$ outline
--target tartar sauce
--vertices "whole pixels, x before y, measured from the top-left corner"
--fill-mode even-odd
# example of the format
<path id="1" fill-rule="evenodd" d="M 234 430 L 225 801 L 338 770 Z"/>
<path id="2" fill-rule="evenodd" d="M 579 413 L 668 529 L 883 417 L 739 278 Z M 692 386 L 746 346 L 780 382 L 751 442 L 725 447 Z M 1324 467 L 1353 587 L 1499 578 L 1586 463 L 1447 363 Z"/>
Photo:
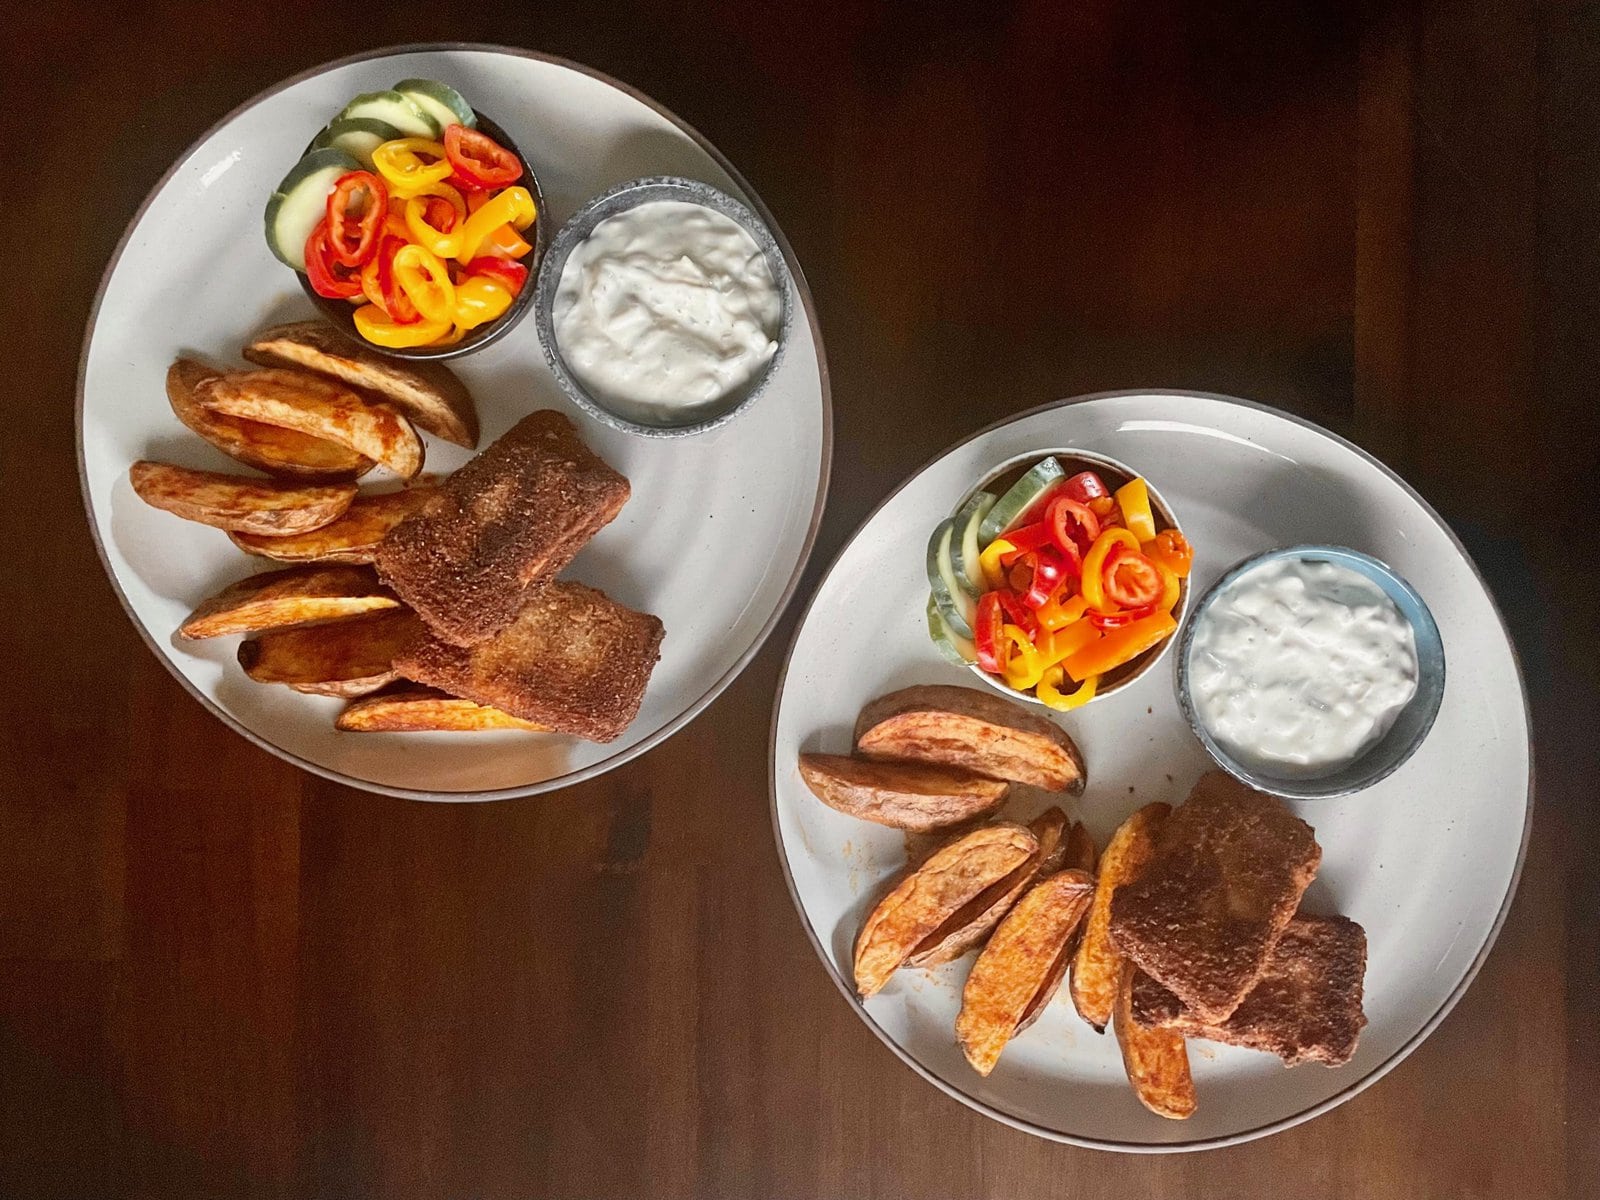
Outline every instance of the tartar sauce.
<path id="1" fill-rule="evenodd" d="M 748 383 L 774 355 L 782 304 L 771 270 L 755 239 L 734 220 L 702 205 L 676 201 L 658 201 L 640 205 L 603 221 L 571 253 L 563 269 L 553 309 L 554 326 L 567 367 L 597 398 L 625 417 L 647 423 L 691 421 Z"/>
<path id="2" fill-rule="evenodd" d="M 1382 736 L 1416 691 L 1418 667 L 1413 629 L 1377 584 L 1350 568 L 1330 563 L 1285 559 L 1266 563 L 1240 576 L 1198 616 L 1189 658 L 1190 693 L 1196 717 L 1222 747 L 1243 763 L 1285 776 L 1310 777 L 1328 773 L 1351 761 Z"/>

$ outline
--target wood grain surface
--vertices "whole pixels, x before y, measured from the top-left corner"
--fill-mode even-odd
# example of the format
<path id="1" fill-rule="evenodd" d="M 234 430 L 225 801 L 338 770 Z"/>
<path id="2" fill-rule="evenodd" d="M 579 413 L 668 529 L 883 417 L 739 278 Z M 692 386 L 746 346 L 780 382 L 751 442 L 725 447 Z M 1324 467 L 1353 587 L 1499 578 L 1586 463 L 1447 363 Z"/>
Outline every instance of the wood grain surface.
<path id="1" fill-rule="evenodd" d="M 1594 382 L 1600 313 L 1600 14 L 1575 0 L 1328 4 L 1042 2 L 847 4 L 310 3 L 222 7 L 173 1 L 119 7 L 40 5 L 9 13 L 1 50 L 9 285 L 0 342 L 11 369 L 0 442 L 0 1000 L 0 1196 L 11 1197 L 1365 1197 L 1576 1197 L 1600 1194 L 1600 902 L 1594 496 L 1600 428 Z M 739 164 L 786 229 L 814 289 L 833 373 L 837 446 L 831 501 L 803 593 L 875 501 L 940 448 L 986 422 L 1062 395 L 1143 384 L 1248 395 L 1324 422 L 1385 456 L 1453 521 L 1493 585 L 1521 648 L 1536 719 L 1539 806 L 1520 894 L 1481 977 L 1436 1035 L 1385 1080 L 1324 1118 L 1249 1146 L 1183 1157 L 1127 1158 L 1047 1144 L 983 1119 L 919 1081 L 858 1022 L 813 957 L 781 881 L 767 816 L 766 741 L 772 693 L 795 613 L 721 700 L 672 742 L 600 780 L 545 798 L 470 807 L 399 802 L 327 785 L 258 751 L 203 712 L 141 646 L 101 573 L 80 507 L 71 417 L 80 338 L 98 278 L 126 220 L 170 161 L 223 112 L 287 74 L 369 45 L 443 39 L 498 41 L 569 55 L 629 81 L 685 117 Z"/>

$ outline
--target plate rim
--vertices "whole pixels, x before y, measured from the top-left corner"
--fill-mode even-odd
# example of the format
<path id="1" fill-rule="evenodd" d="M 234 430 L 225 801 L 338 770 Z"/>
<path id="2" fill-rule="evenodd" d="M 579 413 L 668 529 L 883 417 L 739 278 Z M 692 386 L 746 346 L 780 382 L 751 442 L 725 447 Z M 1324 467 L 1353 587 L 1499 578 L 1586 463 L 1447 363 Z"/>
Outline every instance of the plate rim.
<path id="1" fill-rule="evenodd" d="M 768 760 L 769 819 L 786 887 L 803 929 L 822 967 L 858 1018 L 908 1067 L 949 1097 L 1002 1124 L 1048 1140 L 1091 1149 L 1134 1154 L 1175 1154 L 1217 1149 L 1253 1141 L 1298 1126 L 1337 1107 L 1379 1081 L 1405 1059 L 1443 1022 L 1472 984 L 1499 937 L 1518 889 L 1530 841 L 1535 803 L 1535 767 L 1531 710 L 1521 656 L 1491 587 L 1453 528 L 1416 489 L 1380 459 L 1345 437 L 1309 419 L 1265 403 L 1208 391 L 1166 388 L 1129 388 L 1096 392 L 1050 401 L 998 419 L 939 450 L 903 479 L 862 520 L 825 567 L 796 624 L 778 676 L 769 729 Z M 1054 1130 L 1004 1112 L 936 1075 L 893 1039 L 871 1015 L 832 962 L 798 895 L 779 823 L 776 755 L 779 717 L 794 653 L 821 592 L 844 556 L 888 504 L 936 463 L 982 436 L 1042 413 L 1089 402 L 1130 397 L 1166 397 L 1210 400 L 1276 416 L 1318 434 L 1351 451 L 1402 488 L 1443 531 L 1482 588 L 1509 649 L 1523 707 L 1523 725 L 1528 747 L 1527 789 L 1520 840 L 1507 890 L 1482 944 L 1460 980 L 1421 1027 L 1386 1059 L 1334 1095 L 1288 1116 L 1230 1134 L 1172 1142 L 1150 1143 L 1097 1138 Z"/>
<path id="2" fill-rule="evenodd" d="M 196 701 L 236 733 L 284 761 L 331 782 L 397 798 L 444 803 L 467 803 L 519 798 L 558 791 L 605 774 L 650 751 L 678 733 L 710 706 L 744 671 L 786 615 L 814 551 L 830 487 L 834 437 L 831 383 L 823 336 L 809 284 L 792 246 L 759 195 L 732 163 L 696 128 L 648 95 L 606 73 L 558 55 L 498 43 L 454 41 L 391 44 L 319 63 L 277 82 L 234 107 L 195 138 L 152 185 L 125 226 L 96 287 L 81 342 L 74 402 L 75 450 L 83 511 L 101 567 L 128 619 L 154 657 Z M 606 84 L 647 107 L 688 137 L 730 177 L 771 232 L 786 260 L 815 343 L 822 405 L 822 439 L 819 477 L 811 518 L 794 567 L 769 618 L 756 633 L 750 645 L 693 703 L 650 735 L 598 763 L 533 784 L 485 790 L 433 791 L 376 783 L 315 763 L 275 744 L 224 710 L 178 670 L 133 608 L 109 560 L 98 525 L 87 478 L 84 411 L 88 358 L 106 291 L 135 230 L 164 188 L 205 142 L 247 112 L 297 84 L 349 65 L 406 54 L 466 51 L 498 54 L 562 67 Z"/>

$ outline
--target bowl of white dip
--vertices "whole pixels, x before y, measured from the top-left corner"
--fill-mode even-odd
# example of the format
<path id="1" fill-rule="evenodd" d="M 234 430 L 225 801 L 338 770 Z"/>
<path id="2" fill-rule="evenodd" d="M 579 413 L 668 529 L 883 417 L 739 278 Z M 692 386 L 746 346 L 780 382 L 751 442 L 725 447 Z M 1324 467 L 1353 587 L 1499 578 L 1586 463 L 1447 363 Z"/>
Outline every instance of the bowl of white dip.
<path id="1" fill-rule="evenodd" d="M 1439 709 L 1445 682 L 1445 656 L 1438 628 L 1421 595 L 1385 563 L 1345 547 L 1304 545 L 1269 551 L 1235 565 L 1202 597 L 1179 639 L 1176 681 L 1180 703 L 1192 730 L 1220 766 L 1252 787 L 1294 800 L 1344 796 L 1365 789 L 1398 769 L 1425 740 Z"/>
<path id="2" fill-rule="evenodd" d="M 541 264 L 535 298 L 536 323 L 547 360 L 559 383 L 576 404 L 605 425 L 648 437 L 681 437 L 704 433 L 727 422 L 758 398 L 779 364 L 793 317 L 789 276 L 782 254 L 766 225 L 744 205 L 704 182 L 678 177 L 650 177 L 622 183 L 588 202 L 557 233 Z"/>

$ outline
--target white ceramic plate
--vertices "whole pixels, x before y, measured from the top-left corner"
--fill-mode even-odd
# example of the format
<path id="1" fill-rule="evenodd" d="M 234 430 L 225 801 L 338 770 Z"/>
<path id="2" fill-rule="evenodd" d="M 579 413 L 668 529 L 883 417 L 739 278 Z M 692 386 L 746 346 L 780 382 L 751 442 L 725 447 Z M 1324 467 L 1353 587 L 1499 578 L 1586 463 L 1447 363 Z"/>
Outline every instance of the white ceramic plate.
<path id="1" fill-rule="evenodd" d="M 236 729 L 303 767 L 356 786 L 418 798 L 478 799 L 541 792 L 594 776 L 641 753 L 682 727 L 730 682 L 768 634 L 798 580 L 824 503 L 831 435 L 827 372 L 805 279 L 769 212 L 713 148 L 677 118 L 620 84 L 568 63 L 520 51 L 480 46 L 434 46 L 381 52 L 317 68 L 257 97 L 227 117 L 183 156 L 147 199 L 109 266 L 87 333 L 80 372 L 79 447 L 86 506 L 105 565 L 130 615 L 158 655 L 193 694 Z M 223 470 L 244 470 L 177 423 L 162 386 L 167 364 L 184 351 L 232 363 L 248 335 L 272 322 L 314 315 L 293 274 L 270 255 L 261 232 L 265 200 L 312 136 L 353 97 L 409 77 L 447 80 L 501 125 L 538 170 L 553 229 L 592 196 L 629 177 L 670 174 L 699 178 L 746 201 L 767 221 L 789 261 L 799 316 L 777 375 L 763 396 L 727 427 L 694 439 L 648 440 L 605 428 L 571 407 L 546 367 L 531 316 L 488 349 L 451 363 L 477 398 L 485 446 L 527 412 L 547 406 L 568 411 L 591 446 L 632 481 L 632 497 L 618 518 L 583 550 L 567 573 L 663 620 L 667 635 L 641 711 L 624 736 L 605 746 L 553 735 L 495 734 L 352 735 L 332 728 L 341 702 L 254 684 L 237 668 L 234 639 L 179 644 L 172 632 L 195 604 L 227 583 L 270 565 L 236 551 L 224 534 L 151 509 L 132 493 L 126 470 L 139 457 Z M 468 452 L 429 438 L 427 470 L 450 471 L 467 461 Z"/>
<path id="2" fill-rule="evenodd" d="M 1270 409 L 1211 395 L 1128 393 L 1048 406 L 988 429 L 941 456 L 899 488 L 866 523 L 831 566 L 796 634 L 775 710 L 772 739 L 772 794 L 777 838 L 795 902 L 827 970 L 869 1026 L 922 1076 L 988 1116 L 1057 1140 L 1132 1152 L 1198 1149 L 1261 1137 L 1325 1111 L 1374 1081 L 1418 1045 L 1459 998 L 1491 945 L 1515 887 L 1531 811 L 1528 715 L 1517 662 L 1500 617 L 1467 555 L 1436 514 L 1394 474 L 1348 442 Z M 1194 586 L 1203 591 L 1229 564 L 1264 548 L 1307 542 L 1344 544 L 1373 553 L 1399 570 L 1421 592 L 1440 625 L 1451 670 L 1437 723 L 1415 757 L 1383 783 L 1350 798 L 1289 805 L 1314 827 L 1324 855 L 1307 909 L 1343 912 L 1365 926 L 1370 947 L 1364 1006 L 1370 1020 L 1353 1061 L 1336 1069 L 1310 1064 L 1287 1070 L 1271 1055 L 1191 1041 L 1199 1112 L 1187 1122 L 1168 1121 L 1142 1109 L 1126 1082 L 1113 1035 L 1097 1035 L 1077 1017 L 1064 988 L 1041 1020 L 1012 1043 L 987 1080 L 968 1068 L 951 1033 L 970 957 L 928 974 L 904 971 L 864 1006 L 849 987 L 852 941 L 867 910 L 904 862 L 903 835 L 829 810 L 806 791 L 795 765 L 800 751 L 846 752 L 857 710 L 881 693 L 917 683 L 973 684 L 968 672 L 941 661 L 925 633 L 924 549 L 929 530 L 993 463 L 1045 446 L 1082 446 L 1144 470 L 1169 501 L 1197 549 Z M 1210 762 L 1179 714 L 1170 662 L 1125 691 L 1062 719 L 1088 760 L 1089 786 L 1076 807 L 1100 845 L 1128 812 L 1156 799 L 1178 804 Z"/>

